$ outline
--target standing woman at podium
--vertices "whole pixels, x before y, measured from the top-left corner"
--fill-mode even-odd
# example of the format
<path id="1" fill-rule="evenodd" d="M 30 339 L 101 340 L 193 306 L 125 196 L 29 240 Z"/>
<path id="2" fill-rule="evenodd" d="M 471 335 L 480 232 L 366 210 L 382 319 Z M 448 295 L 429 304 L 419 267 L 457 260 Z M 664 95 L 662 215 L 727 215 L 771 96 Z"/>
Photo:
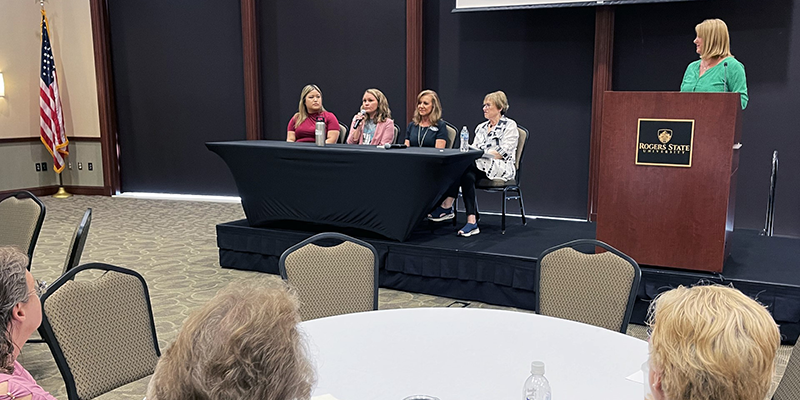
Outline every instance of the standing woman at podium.
<path id="1" fill-rule="evenodd" d="M 321 91 L 317 85 L 309 84 L 304 87 L 301 94 L 298 111 L 291 119 L 287 127 L 287 142 L 315 142 L 315 126 L 318 118 L 322 118 L 326 126 L 326 143 L 331 144 L 335 143 L 339 135 L 339 122 L 334 114 L 325 110 L 322 104 L 322 96 Z"/>
<path id="2" fill-rule="evenodd" d="M 746 108 L 749 99 L 744 66 L 730 53 L 730 43 L 727 25 L 721 19 L 707 19 L 695 27 L 696 37 L 693 42 L 696 46 L 696 52 L 700 55 L 700 59 L 689 64 L 685 72 L 681 86 L 681 92 L 740 92 L 742 110 Z"/>

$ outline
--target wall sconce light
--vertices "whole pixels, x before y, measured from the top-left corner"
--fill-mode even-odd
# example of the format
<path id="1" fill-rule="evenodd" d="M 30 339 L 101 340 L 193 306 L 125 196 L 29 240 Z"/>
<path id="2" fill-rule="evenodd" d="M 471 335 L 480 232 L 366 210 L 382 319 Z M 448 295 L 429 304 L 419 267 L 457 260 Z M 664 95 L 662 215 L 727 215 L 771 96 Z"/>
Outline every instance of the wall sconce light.
<path id="1" fill-rule="evenodd" d="M 4 73 L 0 72 L 0 97 L 4 97 L 5 95 L 5 88 L 4 83 L 3 74 Z"/>

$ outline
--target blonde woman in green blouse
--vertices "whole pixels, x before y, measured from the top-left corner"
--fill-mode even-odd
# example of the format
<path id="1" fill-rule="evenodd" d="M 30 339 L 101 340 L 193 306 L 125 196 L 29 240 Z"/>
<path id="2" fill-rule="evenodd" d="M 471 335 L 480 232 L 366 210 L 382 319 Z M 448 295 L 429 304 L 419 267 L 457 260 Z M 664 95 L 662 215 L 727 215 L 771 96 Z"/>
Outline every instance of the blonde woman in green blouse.
<path id="1" fill-rule="evenodd" d="M 691 63 L 687 68 L 681 86 L 681 92 L 740 92 L 742 109 L 746 108 L 749 100 L 744 66 L 730 53 L 730 43 L 727 25 L 721 19 L 708 19 L 699 24 L 695 28 L 697 36 L 694 41 L 696 48 L 696 52 L 700 55 L 700 59 Z"/>

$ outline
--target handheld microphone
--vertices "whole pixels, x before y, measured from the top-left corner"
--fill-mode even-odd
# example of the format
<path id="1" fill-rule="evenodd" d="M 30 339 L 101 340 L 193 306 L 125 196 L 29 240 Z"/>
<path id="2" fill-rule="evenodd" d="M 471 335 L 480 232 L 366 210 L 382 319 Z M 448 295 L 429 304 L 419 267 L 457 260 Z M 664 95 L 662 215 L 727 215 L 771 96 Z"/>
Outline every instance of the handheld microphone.
<path id="1" fill-rule="evenodd" d="M 357 129 L 359 125 L 363 119 L 364 118 L 357 120 L 354 125 L 354 129 Z M 366 111 L 363 109 L 361 109 L 359 113 L 362 116 L 366 114 Z"/>
<path id="2" fill-rule="evenodd" d="M 378 146 L 378 147 L 382 147 L 385 149 L 404 149 L 408 147 L 404 144 L 395 144 L 387 143 L 382 146 Z"/>
<path id="3" fill-rule="evenodd" d="M 724 91 L 726 92 L 730 91 L 728 90 L 727 75 L 727 71 L 728 63 L 726 62 L 725 61 L 723 65 L 724 67 Z"/>

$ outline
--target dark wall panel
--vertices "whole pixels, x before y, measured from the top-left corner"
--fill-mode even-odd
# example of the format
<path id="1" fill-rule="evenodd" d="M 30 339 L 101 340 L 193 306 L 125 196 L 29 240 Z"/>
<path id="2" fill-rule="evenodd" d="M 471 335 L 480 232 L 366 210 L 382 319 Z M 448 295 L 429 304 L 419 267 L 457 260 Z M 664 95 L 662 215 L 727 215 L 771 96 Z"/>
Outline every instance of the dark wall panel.
<path id="1" fill-rule="evenodd" d="M 148 0 L 132 1 L 109 0 L 112 59 L 118 118 L 122 191 L 210 194 L 236 194 L 235 186 L 226 166 L 217 156 L 206 149 L 203 142 L 215 140 L 241 140 L 245 138 L 241 25 L 239 0 L 210 0 L 201 2 Z"/>
<path id="2" fill-rule="evenodd" d="M 763 229 L 769 185 L 772 151 L 779 150 L 780 170 L 775 206 L 775 234 L 800 236 L 800 158 L 794 154 L 800 145 L 800 137 L 797 133 L 800 121 L 800 54 L 796 51 L 800 38 L 800 9 L 798 0 L 751 1 L 746 0 L 709 0 L 709 1 L 617 7 L 614 56 L 614 90 L 674 91 L 679 89 L 686 66 L 698 58 L 693 42 L 695 25 L 707 18 L 722 18 L 730 28 L 732 53 L 746 66 L 750 101 L 743 115 L 743 132 L 737 191 L 735 224 L 737 228 Z"/>
<path id="3" fill-rule="evenodd" d="M 459 127 L 466 125 L 473 134 L 475 126 L 484 120 L 481 107 L 484 94 L 497 90 L 505 91 L 511 104 L 508 116 L 530 130 L 531 136 L 527 144 L 521 185 L 528 214 L 585 218 L 587 206 L 591 103 L 595 8 L 590 7 L 466 13 L 451 13 L 454 3 L 450 0 L 426 2 L 424 26 L 425 45 L 426 85 L 439 93 L 443 104 L 444 118 Z M 480 193 L 479 198 L 480 209 L 486 211 L 500 211 L 500 195 Z M 509 210 L 518 212 L 510 201 Z"/>
<path id="4" fill-rule="evenodd" d="M 301 88 L 310 83 L 317 84 L 323 92 L 323 105 L 345 124 L 349 124 L 352 117 L 359 110 L 364 89 L 377 86 L 387 96 L 393 116 L 400 127 L 404 125 L 405 101 L 405 0 L 329 0 L 325 1 L 305 0 L 279 0 L 259 3 L 259 12 L 264 121 L 264 139 L 285 140 L 287 122 L 297 110 Z"/>

